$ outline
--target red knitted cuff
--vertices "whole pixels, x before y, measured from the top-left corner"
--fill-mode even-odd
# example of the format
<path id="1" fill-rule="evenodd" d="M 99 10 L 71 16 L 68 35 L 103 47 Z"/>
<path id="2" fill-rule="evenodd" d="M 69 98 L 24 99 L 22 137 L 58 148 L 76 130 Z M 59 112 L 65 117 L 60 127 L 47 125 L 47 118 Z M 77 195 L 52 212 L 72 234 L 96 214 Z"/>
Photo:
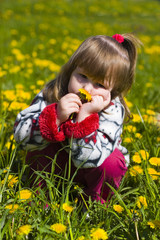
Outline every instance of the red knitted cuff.
<path id="1" fill-rule="evenodd" d="M 56 123 L 57 115 L 56 111 L 57 105 L 56 103 L 46 106 L 40 115 L 39 118 L 39 124 L 40 130 L 42 137 L 49 141 L 55 142 L 56 141 L 63 141 L 65 140 L 65 136 L 64 133 L 61 128 L 58 131 L 58 127 Z"/>
<path id="2" fill-rule="evenodd" d="M 90 134 L 95 131 L 99 128 L 99 117 L 98 113 L 94 113 L 85 119 L 81 122 L 77 123 L 79 122 L 74 123 L 70 120 L 68 121 L 63 124 L 63 130 L 66 137 L 71 138 L 71 137 L 76 138 L 82 138 Z"/>

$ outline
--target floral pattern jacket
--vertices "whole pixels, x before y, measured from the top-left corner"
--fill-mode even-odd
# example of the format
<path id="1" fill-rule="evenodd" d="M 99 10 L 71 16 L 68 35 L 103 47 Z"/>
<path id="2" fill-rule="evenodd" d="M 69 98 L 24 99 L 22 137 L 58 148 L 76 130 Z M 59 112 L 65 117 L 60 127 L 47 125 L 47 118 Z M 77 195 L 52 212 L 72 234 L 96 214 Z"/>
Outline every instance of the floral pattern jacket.
<path id="1" fill-rule="evenodd" d="M 14 127 L 14 136 L 16 141 L 25 149 L 29 151 L 40 150 L 46 148 L 50 143 L 59 142 L 63 143 L 66 140 L 71 142 L 72 152 L 72 159 L 75 166 L 85 168 L 99 167 L 113 151 L 117 148 L 120 150 L 125 157 L 127 166 L 129 163 L 129 157 L 127 149 L 121 145 L 121 138 L 124 116 L 124 108 L 118 97 L 111 101 L 111 102 L 107 109 L 98 113 L 94 113 L 92 114 L 81 122 L 74 122 L 74 120 L 69 119 L 58 127 L 56 123 L 57 113 L 56 111 L 57 107 L 57 103 L 49 104 L 44 100 L 42 90 L 35 98 L 29 107 L 18 114 Z"/>

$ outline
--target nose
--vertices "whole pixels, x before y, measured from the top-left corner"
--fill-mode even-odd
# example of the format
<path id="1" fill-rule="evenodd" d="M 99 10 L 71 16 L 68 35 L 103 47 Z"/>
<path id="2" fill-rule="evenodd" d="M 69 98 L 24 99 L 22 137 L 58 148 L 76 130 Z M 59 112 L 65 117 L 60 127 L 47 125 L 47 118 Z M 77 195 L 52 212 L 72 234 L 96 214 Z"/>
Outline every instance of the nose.
<path id="1" fill-rule="evenodd" d="M 87 82 L 83 88 L 86 90 L 90 93 L 92 93 L 93 88 L 93 84 L 91 82 Z"/>

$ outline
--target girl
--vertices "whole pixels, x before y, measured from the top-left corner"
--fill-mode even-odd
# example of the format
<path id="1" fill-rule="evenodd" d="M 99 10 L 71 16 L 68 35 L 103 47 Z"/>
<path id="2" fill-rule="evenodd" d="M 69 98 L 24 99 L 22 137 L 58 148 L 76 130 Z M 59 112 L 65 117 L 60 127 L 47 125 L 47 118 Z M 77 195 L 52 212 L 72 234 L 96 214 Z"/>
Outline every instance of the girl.
<path id="1" fill-rule="evenodd" d="M 85 40 L 62 68 L 56 79 L 49 82 L 41 92 L 34 99 L 30 107 L 19 113 L 15 122 L 14 135 L 17 142 L 21 142 L 22 146 L 29 151 L 27 155 L 27 163 L 30 159 L 31 164 L 30 166 L 32 171 L 39 170 L 51 171 L 52 160 L 55 155 L 63 146 L 68 144 L 68 140 L 72 138 L 72 150 L 71 177 L 78 170 L 74 178 L 74 181 L 83 185 L 85 196 L 91 196 L 92 200 L 104 202 L 111 192 L 105 181 L 117 189 L 127 169 L 129 162 L 129 158 L 126 149 L 121 146 L 121 136 L 124 117 L 131 116 L 124 100 L 125 95 L 131 87 L 134 79 L 137 55 L 137 47 L 140 41 L 131 34 L 116 35 L 112 37 L 100 35 L 91 37 Z M 64 150 L 60 150 L 56 162 L 55 173 L 60 175 L 64 174 L 64 170 L 68 164 L 68 153 Z M 80 88 L 87 90 L 93 99 L 89 102 L 82 103 L 78 93 Z M 73 119 L 69 117 L 75 113 Z"/>

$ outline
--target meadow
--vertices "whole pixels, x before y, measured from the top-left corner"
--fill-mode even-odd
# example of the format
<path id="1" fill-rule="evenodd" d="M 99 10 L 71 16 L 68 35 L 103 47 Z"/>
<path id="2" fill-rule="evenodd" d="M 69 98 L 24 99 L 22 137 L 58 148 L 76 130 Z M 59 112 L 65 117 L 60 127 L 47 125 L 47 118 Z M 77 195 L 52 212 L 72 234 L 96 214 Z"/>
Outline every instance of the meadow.
<path id="1" fill-rule="evenodd" d="M 83 1 L 65 0 L 54 1 L 44 0 L 1 0 L 0 17 L 0 240 L 23 239 L 48 240 L 52 239 L 83 240 L 96 240 L 103 239 L 118 240 L 123 239 L 136 240 L 160 240 L 160 134 L 160 119 L 159 115 L 160 103 L 160 83 L 159 69 L 160 57 L 160 36 L 159 32 L 160 12 L 160 1 L 152 0 L 114 0 L 110 1 L 104 0 L 87 0 Z M 112 189 L 114 196 L 103 205 L 98 202 L 86 201 L 79 203 L 77 199 L 83 195 L 83 188 L 75 184 L 73 179 L 67 177 L 59 178 L 58 184 L 54 185 L 54 169 L 52 174 L 37 172 L 37 183 L 40 177 L 45 178 L 47 188 L 33 187 L 31 189 L 27 175 L 28 166 L 25 162 L 26 153 L 15 141 L 13 135 L 13 127 L 17 114 L 28 106 L 39 91 L 44 87 L 45 83 L 54 78 L 62 65 L 66 62 L 82 41 L 92 35 L 104 34 L 111 36 L 117 33 L 128 33 L 132 32 L 142 41 L 143 45 L 139 51 L 135 83 L 132 89 L 126 97 L 127 104 L 131 111 L 133 116 L 132 120 L 125 124 L 122 138 L 123 144 L 129 150 L 131 161 L 126 174 L 118 190 Z M 53 161 L 53 170 L 56 159 L 56 155 Z M 82 211 L 85 204 L 86 212 Z"/>

